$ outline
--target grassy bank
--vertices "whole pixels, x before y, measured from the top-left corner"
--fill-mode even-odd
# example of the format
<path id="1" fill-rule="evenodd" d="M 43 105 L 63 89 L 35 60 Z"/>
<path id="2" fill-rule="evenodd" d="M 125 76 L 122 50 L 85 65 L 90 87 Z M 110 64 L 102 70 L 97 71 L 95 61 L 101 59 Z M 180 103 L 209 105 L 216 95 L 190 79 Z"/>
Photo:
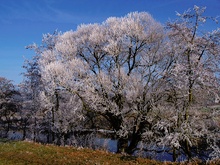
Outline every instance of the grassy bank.
<path id="1" fill-rule="evenodd" d="M 106 165 L 123 164 L 130 164 L 128 165 L 137 164 L 147 164 L 151 165 L 162 164 L 175 164 L 177 163 L 163 162 L 157 162 L 157 161 L 140 158 L 131 157 L 129 156 L 125 156 L 118 154 L 109 153 L 105 151 L 86 149 L 81 149 L 70 147 L 62 147 L 51 145 L 44 145 L 36 143 L 23 141 L 8 141 L 0 140 L 0 165 L 65 165 L 84 164 L 93 165 L 98 164 L 96 165 L 102 164 Z M 193 164 L 198 164 L 194 162 Z"/>

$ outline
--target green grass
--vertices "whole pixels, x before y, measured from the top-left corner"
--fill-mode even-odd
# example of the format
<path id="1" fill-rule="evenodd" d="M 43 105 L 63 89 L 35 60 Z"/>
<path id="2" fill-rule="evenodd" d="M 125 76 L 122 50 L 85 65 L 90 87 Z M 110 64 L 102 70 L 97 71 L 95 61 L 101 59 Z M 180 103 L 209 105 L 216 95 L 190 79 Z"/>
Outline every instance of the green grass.
<path id="1" fill-rule="evenodd" d="M 30 142 L 24 141 L 9 141 L 0 139 L 0 165 L 76 165 L 106 165 L 120 165 L 145 164 L 149 165 L 166 164 L 175 164 L 170 162 L 160 162 L 153 160 L 139 158 L 117 154 L 115 154 L 100 150 L 94 150 L 82 148 L 80 149 L 72 147 L 61 147 L 53 145 L 44 145 L 37 143 Z"/>

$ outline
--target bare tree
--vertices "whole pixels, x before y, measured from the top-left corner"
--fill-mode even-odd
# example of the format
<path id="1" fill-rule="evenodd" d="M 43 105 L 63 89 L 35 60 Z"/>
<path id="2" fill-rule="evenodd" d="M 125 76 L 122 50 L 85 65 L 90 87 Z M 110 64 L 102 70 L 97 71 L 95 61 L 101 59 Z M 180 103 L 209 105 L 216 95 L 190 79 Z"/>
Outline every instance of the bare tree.
<path id="1" fill-rule="evenodd" d="M 18 89 L 13 85 L 12 81 L 5 79 L 7 78 L 1 77 L 0 78 L 0 118 L 1 128 L 2 132 L 5 132 L 5 134 L 0 136 L 2 136 L 7 137 L 10 130 L 10 129 L 14 131 L 16 130 L 16 125 L 18 118 L 18 114 L 17 114 L 20 109 L 19 98 L 20 100 L 20 95 Z"/>

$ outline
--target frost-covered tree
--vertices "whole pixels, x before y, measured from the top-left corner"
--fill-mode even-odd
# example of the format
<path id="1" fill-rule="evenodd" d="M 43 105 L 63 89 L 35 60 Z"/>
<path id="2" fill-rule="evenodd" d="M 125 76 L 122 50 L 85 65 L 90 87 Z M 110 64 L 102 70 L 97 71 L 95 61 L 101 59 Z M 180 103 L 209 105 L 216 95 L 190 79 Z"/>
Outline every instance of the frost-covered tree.
<path id="1" fill-rule="evenodd" d="M 25 138 L 26 134 L 26 129 L 29 129 L 30 133 L 31 133 L 31 137 L 34 141 L 38 139 L 39 134 L 41 131 L 41 123 L 42 123 L 44 106 L 41 101 L 41 93 L 46 90 L 46 87 L 41 78 L 41 71 L 39 65 L 39 58 L 42 51 L 49 50 L 53 47 L 54 41 L 53 42 L 58 34 L 55 30 L 54 34 L 45 34 L 43 37 L 42 41 L 42 45 L 39 46 L 35 44 L 30 45 L 26 47 L 27 49 L 34 50 L 35 54 L 32 59 L 28 60 L 25 60 L 23 67 L 25 70 L 24 74 L 23 72 L 24 80 L 20 85 L 22 91 L 23 97 L 23 102 L 22 117 L 24 129 L 23 128 L 24 136 Z M 27 127 L 28 124 L 28 128 Z"/>
<path id="2" fill-rule="evenodd" d="M 173 147 L 173 152 L 174 160 L 176 159 L 178 154 L 184 153 L 189 158 L 191 158 L 198 155 L 200 151 L 203 151 L 202 143 L 206 143 L 209 148 L 213 148 L 215 153 L 219 153 L 219 148 L 217 152 L 219 141 L 219 108 L 211 108 L 219 94 L 219 71 L 220 33 L 219 29 L 207 32 L 201 30 L 201 26 L 205 23 L 207 19 L 211 19 L 215 20 L 214 18 L 203 16 L 205 8 L 194 6 L 193 10 L 188 10 L 182 14 L 178 13 L 179 19 L 175 22 L 168 22 L 169 34 L 169 54 L 172 58 L 174 60 L 171 71 L 167 78 L 168 82 L 168 94 L 167 101 L 171 104 L 162 107 L 166 113 L 164 119 L 158 122 L 157 127 L 165 131 L 165 137 L 160 144 L 168 145 Z"/>
<path id="3" fill-rule="evenodd" d="M 43 89 L 43 84 L 41 80 L 41 75 L 38 62 L 39 58 L 40 57 L 36 54 L 31 60 L 25 60 L 23 67 L 26 70 L 23 74 L 24 78 L 23 82 L 20 84 L 20 88 L 22 93 L 23 99 L 23 106 L 21 114 L 23 123 L 22 122 L 23 128 L 23 139 L 27 138 L 26 137 L 26 132 L 29 131 L 31 135 L 32 136 L 28 138 L 32 138 L 35 142 L 37 139 L 37 135 L 39 131 L 37 124 L 38 119 L 40 115 L 39 113 L 40 111 L 40 106 L 41 104 L 39 100 L 39 95 L 40 93 Z M 30 49 L 37 49 L 37 45 L 33 45 L 28 47 Z"/>
<path id="4" fill-rule="evenodd" d="M 82 103 L 85 116 L 92 113 L 102 117 L 109 122 L 110 126 L 118 140 L 118 151 L 121 152 L 124 150 L 132 154 L 141 138 L 142 132 L 146 129 L 151 127 L 150 123 L 155 116 L 150 115 L 152 108 L 161 97 L 159 92 L 162 88 L 164 72 L 168 68 L 162 60 L 166 57 L 162 54 L 166 46 L 164 38 L 164 32 L 162 26 L 157 22 L 147 13 L 135 13 L 131 13 L 121 18 L 111 17 L 101 24 L 80 25 L 76 31 L 69 31 L 61 35 L 58 39 L 53 49 L 42 52 L 40 61 L 42 69 L 43 80 L 52 87 L 60 86 L 75 95 L 79 97 Z M 129 138 L 132 141 L 128 147 Z"/>
<path id="5" fill-rule="evenodd" d="M 175 22 L 169 22 L 166 29 L 146 12 L 134 12 L 122 17 L 112 17 L 100 24 L 81 25 L 74 31 L 69 31 L 52 35 L 48 34 L 43 37 L 43 44 L 36 49 L 39 56 L 38 62 L 43 88 L 39 93 L 38 99 L 41 104 L 41 110 L 44 114 L 43 119 L 47 123 L 44 128 L 52 131 L 59 145 L 65 140 L 68 131 L 88 129 L 108 129 L 114 132 L 114 136 L 118 141 L 118 152 L 126 152 L 131 154 L 138 150 L 138 144 L 143 143 L 142 150 L 159 152 L 163 151 L 172 152 L 175 161 L 179 154 L 191 158 L 202 154 L 202 150 L 210 152 L 213 157 L 219 157 L 219 133 L 219 109 L 212 106 L 219 93 L 219 30 L 205 33 L 200 31 L 199 27 L 208 17 L 202 16 L 204 9 L 195 6 L 192 12 L 188 11 L 183 14 L 178 14 L 181 18 Z"/>
<path id="6" fill-rule="evenodd" d="M 47 135 L 47 142 L 52 142 L 59 145 L 70 144 L 77 145 L 77 141 L 71 141 L 71 139 L 74 140 L 74 133 L 80 130 L 84 129 L 84 116 L 81 110 L 82 110 L 82 106 L 81 102 L 78 97 L 74 96 L 73 96 L 64 89 L 57 89 L 54 94 L 53 97 L 48 97 L 44 90 L 40 95 L 40 100 L 42 105 L 43 119 L 41 125 L 41 131 L 42 133 Z"/>
<path id="7" fill-rule="evenodd" d="M 36 54 L 32 60 L 26 60 L 24 67 L 27 70 L 24 74 L 25 79 L 21 86 L 23 90 L 24 97 L 23 112 L 23 118 L 28 119 L 30 129 L 32 133 L 34 140 L 41 140 L 45 134 L 47 139 L 42 141 L 46 141 L 49 143 L 64 144 L 68 136 L 69 138 L 73 133 L 74 131 L 82 129 L 81 125 L 84 125 L 80 122 L 84 120 L 83 113 L 78 113 L 82 110 L 80 100 L 74 96 L 70 96 L 70 94 L 66 92 L 66 90 L 56 83 L 55 78 L 48 82 L 42 79 L 44 72 L 42 71 L 43 67 L 40 62 L 42 62 L 41 57 L 42 53 L 48 52 L 53 53 L 56 41 L 60 34 L 56 30 L 53 34 L 49 34 L 43 35 L 42 44 L 39 46 L 35 44 L 29 46 L 26 48 L 34 50 Z M 52 57 L 47 56 L 48 60 L 54 61 Z"/>

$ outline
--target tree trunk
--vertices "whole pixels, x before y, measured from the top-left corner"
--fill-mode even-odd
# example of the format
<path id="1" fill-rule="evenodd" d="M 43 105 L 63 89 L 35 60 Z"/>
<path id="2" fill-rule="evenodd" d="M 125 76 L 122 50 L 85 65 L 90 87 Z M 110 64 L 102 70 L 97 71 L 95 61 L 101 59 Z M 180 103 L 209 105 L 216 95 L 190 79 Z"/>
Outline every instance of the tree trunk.
<path id="1" fill-rule="evenodd" d="M 131 136 L 131 141 L 126 151 L 129 154 L 133 154 L 135 150 L 136 149 L 138 144 L 142 139 L 141 138 L 142 133 L 143 135 L 144 129 L 148 128 L 149 130 L 151 129 L 151 125 L 148 121 L 143 119 L 139 124 L 138 127 L 137 131 L 136 128 L 136 124 L 133 130 L 132 137 Z"/>
<path id="2" fill-rule="evenodd" d="M 192 90 L 192 85 L 190 84 L 189 88 L 188 101 L 188 105 L 185 112 L 185 120 L 188 124 L 189 116 L 189 108 L 192 103 L 193 99 Z M 184 143 L 185 143 L 185 152 L 189 160 L 190 159 L 192 158 L 190 148 L 189 143 L 186 139 Z M 190 82 L 191 84 L 191 81 Z"/>
<path id="3" fill-rule="evenodd" d="M 50 125 L 50 129 L 52 136 L 52 143 L 54 143 L 55 139 L 55 134 L 53 130 L 52 131 L 52 126 L 53 128 L 55 123 L 54 112 L 54 108 L 52 108 L 52 123 Z"/>
<path id="4" fill-rule="evenodd" d="M 132 135 L 130 143 L 126 151 L 126 153 L 130 154 L 130 155 L 134 153 L 135 149 L 136 149 L 138 144 L 141 140 L 141 133 L 139 133 L 143 131 L 139 129 L 143 129 L 140 127 L 139 128 L 137 131 L 134 129 Z"/>
<path id="5" fill-rule="evenodd" d="M 117 144 L 117 153 L 122 153 L 126 152 L 128 145 L 128 139 L 124 138 L 119 138 Z"/>
<path id="6" fill-rule="evenodd" d="M 23 130 L 23 135 L 22 140 L 25 140 L 26 139 L 26 135 L 27 123 L 27 119 L 24 119 L 24 121 L 22 121 L 22 124 L 24 124 L 22 128 Z"/>
<path id="7" fill-rule="evenodd" d="M 37 139 L 36 136 L 37 132 L 36 134 L 37 122 L 36 116 L 34 119 L 34 139 L 33 139 L 35 143 Z"/>
<path id="8" fill-rule="evenodd" d="M 134 153 L 135 149 L 136 149 L 138 144 L 140 140 L 140 137 L 138 135 L 134 135 L 132 138 L 130 143 L 127 149 L 126 148 L 126 153 L 130 154 L 130 155 Z"/>
<path id="9" fill-rule="evenodd" d="M 26 138 L 26 123 L 25 126 L 23 128 L 23 135 L 22 140 L 25 140 Z"/>
<path id="10" fill-rule="evenodd" d="M 185 151 L 188 158 L 189 161 L 192 157 L 190 148 L 189 144 L 187 140 L 185 140 L 185 150 L 187 151 Z"/>
<path id="11" fill-rule="evenodd" d="M 176 150 L 177 149 L 173 148 L 173 154 L 172 158 L 173 156 L 173 161 L 176 162 L 177 158 Z"/>
<path id="12" fill-rule="evenodd" d="M 5 135 L 6 139 L 8 137 L 8 133 L 10 130 L 10 119 L 7 119 L 6 117 L 7 122 L 6 120 L 6 127 L 5 132 L 6 130 Z"/>

